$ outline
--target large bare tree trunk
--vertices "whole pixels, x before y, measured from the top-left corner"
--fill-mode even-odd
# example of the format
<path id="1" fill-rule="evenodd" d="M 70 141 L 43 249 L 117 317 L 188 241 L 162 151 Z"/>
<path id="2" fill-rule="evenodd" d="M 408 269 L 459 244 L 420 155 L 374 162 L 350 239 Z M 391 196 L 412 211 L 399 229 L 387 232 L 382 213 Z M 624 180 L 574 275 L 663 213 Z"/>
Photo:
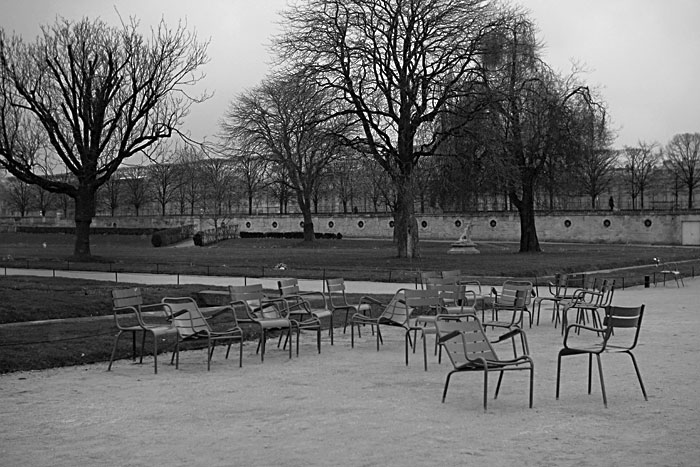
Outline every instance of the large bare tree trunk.
<path id="1" fill-rule="evenodd" d="M 76 230 L 74 250 L 74 257 L 82 259 L 88 259 L 91 257 L 90 240 L 90 226 L 95 213 L 96 191 L 90 188 L 80 186 L 75 199 L 75 220 Z"/>
<path id="2" fill-rule="evenodd" d="M 532 184 L 523 180 L 522 191 L 522 199 L 518 199 L 517 194 L 512 191 L 509 194 L 511 201 L 517 208 L 519 213 L 521 234 L 520 237 L 520 245 L 519 252 L 542 252 L 538 239 L 535 221 L 534 196 L 534 189 Z"/>
<path id="3" fill-rule="evenodd" d="M 412 189 L 411 175 L 405 175 L 397 180 L 397 203 L 395 217 L 395 233 L 394 237 L 397 243 L 398 257 L 403 258 L 416 258 L 420 256 L 419 251 L 419 241 L 417 221 L 415 217 L 414 196 L 414 192 Z"/>

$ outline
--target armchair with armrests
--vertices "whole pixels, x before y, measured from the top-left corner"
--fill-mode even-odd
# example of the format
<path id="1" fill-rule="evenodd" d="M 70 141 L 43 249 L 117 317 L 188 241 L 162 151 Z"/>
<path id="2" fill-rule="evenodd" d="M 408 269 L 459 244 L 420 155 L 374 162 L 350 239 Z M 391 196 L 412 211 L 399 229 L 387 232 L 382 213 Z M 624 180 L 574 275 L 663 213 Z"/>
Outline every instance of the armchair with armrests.
<path id="1" fill-rule="evenodd" d="M 218 342 L 228 344 L 225 358 L 228 359 L 231 347 L 234 342 L 239 342 L 239 367 L 242 367 L 243 341 L 243 333 L 237 322 L 233 309 L 229 306 L 216 307 L 215 311 L 207 318 L 192 297 L 164 297 L 161 302 L 168 304 L 172 311 L 172 320 L 178 334 L 178 338 L 173 356 L 177 370 L 179 366 L 179 351 L 181 342 L 207 339 L 207 371 L 211 369 L 211 361 L 215 347 Z M 209 320 L 221 315 L 226 315 L 227 319 L 226 328 L 214 330 Z"/>
<path id="2" fill-rule="evenodd" d="M 455 315 L 439 315 L 436 319 L 436 327 L 441 348 L 445 350 L 454 368 L 447 375 L 443 391 L 442 402 L 444 403 L 451 378 L 454 374 L 464 372 L 482 372 L 484 377 L 483 401 L 484 411 L 487 411 L 488 391 L 488 373 L 494 371 L 499 373 L 499 377 L 495 392 L 494 399 L 498 397 L 503 377 L 506 371 L 529 371 L 529 408 L 533 407 L 534 375 L 534 362 L 527 352 L 510 359 L 499 358 L 494 348 L 493 343 L 512 341 L 515 347 L 515 337 L 520 335 L 522 342 L 527 343 L 525 332 L 521 329 L 514 329 L 500 336 L 497 340 L 493 341 L 488 338 L 479 320 L 470 315 L 457 318 Z M 524 343 L 523 350 L 528 347 Z"/>
<path id="3" fill-rule="evenodd" d="M 234 286 L 228 287 L 232 307 L 239 325 L 249 325 L 258 328 L 260 335 L 257 350 L 261 356 L 261 363 L 264 359 L 268 332 L 275 330 L 286 333 L 286 337 L 289 342 L 289 358 L 292 359 L 292 344 L 291 340 L 292 332 L 296 332 L 297 336 L 296 348 L 297 356 L 299 351 L 299 327 L 297 322 L 289 318 L 284 312 L 286 302 L 281 298 L 269 298 L 264 294 L 262 284 L 252 284 L 254 285 Z"/>
<path id="4" fill-rule="evenodd" d="M 578 355 L 588 355 L 588 394 L 591 394 L 592 378 L 592 361 L 594 355 L 597 361 L 603 401 L 607 408 L 607 399 L 603 375 L 601 355 L 605 353 L 625 353 L 631 358 L 644 398 L 648 400 L 647 395 L 636 359 L 632 352 L 637 345 L 645 306 L 641 305 L 637 307 L 629 307 L 609 306 L 605 307 L 605 317 L 601 327 L 592 327 L 579 324 L 572 324 L 566 327 L 563 346 L 559 352 L 557 362 L 556 396 L 559 400 L 560 388 L 561 362 L 563 357 Z M 579 343 L 573 342 L 576 338 Z"/>
<path id="5" fill-rule="evenodd" d="M 329 333 L 332 346 L 334 341 L 334 335 L 333 312 L 326 307 L 326 302 L 325 295 L 321 292 L 302 292 L 299 287 L 297 278 L 290 278 L 278 280 L 278 288 L 281 298 L 285 300 L 287 315 L 298 323 L 300 330 L 308 330 L 316 332 L 317 336 L 317 344 L 318 352 L 321 353 L 321 319 L 329 318 L 330 322 L 329 327 Z M 318 296 L 323 305 L 322 307 L 312 305 L 309 299 L 314 296 Z"/>
<path id="6" fill-rule="evenodd" d="M 345 335 L 349 317 L 351 314 L 359 313 L 370 317 L 373 307 L 382 305 L 380 301 L 368 296 L 362 296 L 356 305 L 349 304 L 346 294 L 345 282 L 343 278 L 326 278 L 327 305 L 333 314 L 336 312 L 345 312 L 345 317 L 343 327 L 343 333 Z"/>
<path id="7" fill-rule="evenodd" d="M 153 338 L 154 371 L 157 375 L 158 365 L 158 341 L 168 335 L 176 335 L 176 330 L 172 323 L 172 311 L 169 305 L 163 303 L 145 304 L 140 288 L 129 288 L 127 289 L 115 289 L 111 291 L 115 324 L 118 330 L 113 347 L 107 371 L 110 371 L 117 352 L 118 344 L 121 336 L 126 333 L 132 333 L 132 360 L 135 361 L 136 349 L 136 333 L 142 333 L 141 350 L 139 363 L 143 363 L 143 357 L 146 335 L 150 334 Z"/>

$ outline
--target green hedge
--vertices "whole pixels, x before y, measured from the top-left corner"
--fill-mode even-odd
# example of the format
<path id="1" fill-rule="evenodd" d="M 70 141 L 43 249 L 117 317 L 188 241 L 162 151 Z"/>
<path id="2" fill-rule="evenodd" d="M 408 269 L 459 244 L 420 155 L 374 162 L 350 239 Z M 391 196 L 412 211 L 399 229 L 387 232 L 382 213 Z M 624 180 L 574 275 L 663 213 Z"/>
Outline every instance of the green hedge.
<path id="1" fill-rule="evenodd" d="M 258 232 L 244 231 L 239 233 L 241 238 L 274 238 L 297 239 L 304 239 L 304 233 L 299 231 L 291 232 Z M 341 233 L 323 233 L 315 232 L 315 239 L 342 239 L 343 237 Z"/>
<path id="2" fill-rule="evenodd" d="M 130 228 L 108 227 L 94 227 L 89 229 L 91 234 L 103 234 L 126 235 L 150 235 L 158 229 L 152 228 Z M 20 233 L 52 233 L 75 234 L 75 227 L 43 226 L 17 226 L 16 231 Z"/>
<path id="3" fill-rule="evenodd" d="M 194 224 L 186 225 L 155 231 L 151 237 L 151 242 L 154 247 L 159 247 L 174 244 L 192 237 L 194 232 Z"/>
<path id="4" fill-rule="evenodd" d="M 220 227 L 217 229 L 210 229 L 203 231 L 199 231 L 193 235 L 194 244 L 197 246 L 204 246 L 228 239 L 234 238 L 238 236 L 238 224 Z"/>

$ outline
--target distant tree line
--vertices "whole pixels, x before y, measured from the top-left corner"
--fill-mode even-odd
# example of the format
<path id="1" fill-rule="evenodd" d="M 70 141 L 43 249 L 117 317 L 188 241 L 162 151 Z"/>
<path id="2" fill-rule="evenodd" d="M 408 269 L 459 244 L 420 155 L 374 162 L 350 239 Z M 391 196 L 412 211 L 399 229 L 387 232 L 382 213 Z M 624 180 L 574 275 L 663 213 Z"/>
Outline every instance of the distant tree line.
<path id="1" fill-rule="evenodd" d="M 191 106 L 210 96 L 193 96 L 187 89 L 204 78 L 199 69 L 208 62 L 207 44 L 181 24 L 172 28 L 161 22 L 144 36 L 136 19 L 114 28 L 99 20 L 68 21 L 60 18 L 31 44 L 0 29 L 0 166 L 12 176 L 3 180 L 6 201 L 21 216 L 33 208 L 45 213 L 52 207 L 74 218 L 76 228 L 75 257 L 90 258 L 89 226 L 97 212 L 141 214 L 149 212 L 207 216 L 217 228 L 233 212 L 252 212 L 276 204 L 280 213 L 301 212 L 306 242 L 315 238 L 312 214 L 329 210 L 389 212 L 394 218 L 394 237 L 399 258 L 420 256 L 416 213 L 503 209 L 517 211 L 520 219 L 520 252 L 540 252 L 535 213 L 542 209 L 566 209 L 584 198 L 588 207 L 645 209 L 651 192 L 673 192 L 673 208 L 684 194 L 691 210 L 698 183 L 700 133 L 678 134 L 665 144 L 641 141 L 634 147 L 612 148 L 615 134 L 603 95 L 584 81 L 585 74 L 575 65 L 569 73 L 556 72 L 543 60 L 535 23 L 527 12 L 508 3 L 477 0 L 301 0 L 282 13 L 283 33 L 272 39 L 273 69 L 259 84 L 238 94 L 222 117 L 215 143 L 193 142 L 178 131 Z M 181 134 L 179 146 L 164 140 Z"/>

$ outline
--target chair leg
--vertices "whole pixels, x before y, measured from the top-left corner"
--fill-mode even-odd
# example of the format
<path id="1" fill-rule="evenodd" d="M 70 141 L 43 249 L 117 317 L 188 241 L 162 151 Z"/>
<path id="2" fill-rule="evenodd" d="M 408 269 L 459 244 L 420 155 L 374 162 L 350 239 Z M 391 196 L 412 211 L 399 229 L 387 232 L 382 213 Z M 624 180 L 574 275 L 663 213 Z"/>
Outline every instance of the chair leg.
<path id="1" fill-rule="evenodd" d="M 600 380 L 603 399 L 604 405 L 606 409 L 607 407 L 607 400 L 604 381 L 603 373 L 602 364 L 601 358 L 599 354 L 596 354 L 598 364 L 599 372 L 599 376 Z"/>
<path id="2" fill-rule="evenodd" d="M 487 411 L 488 390 L 488 371 L 485 367 L 484 370 L 484 392 L 483 396 L 484 398 L 483 403 L 484 407 L 484 411 Z"/>
<path id="3" fill-rule="evenodd" d="M 259 343 L 260 352 L 261 358 L 261 362 L 264 362 L 265 346 L 266 337 L 266 333 L 264 329 L 261 332 L 261 337 Z M 290 353 L 291 351 L 291 346 L 290 348 Z"/>
<path id="4" fill-rule="evenodd" d="M 143 356 L 145 345 L 146 335 L 146 331 L 144 330 L 143 332 L 141 346 L 140 359 L 139 363 L 142 364 L 143 360 Z"/>
<path id="5" fill-rule="evenodd" d="M 120 330 L 115 338 L 115 340 L 112 351 L 107 371 L 110 371 L 111 369 L 112 364 L 115 357 L 118 344 L 120 338 L 122 334 L 122 331 Z M 135 352 L 132 357 L 135 358 Z"/>
<path id="6" fill-rule="evenodd" d="M 632 353 L 628 351 L 629 352 L 626 352 L 631 358 L 638 378 L 642 392 L 646 401 L 648 401 L 647 393 L 646 392 L 642 379 L 641 375 L 636 359 Z"/>
<path id="7" fill-rule="evenodd" d="M 154 357 L 154 374 L 157 374 L 157 364 L 158 346 L 157 337 L 155 333 L 152 333 L 153 337 L 153 339 L 154 345 L 153 343 L 154 351 L 153 349 Z M 144 342 L 145 340 L 145 331 L 144 333 Z M 143 347 L 142 349 L 142 355 L 143 353 Z"/>
<path id="8" fill-rule="evenodd" d="M 588 357 L 589 355 L 588 375 L 588 394 L 590 395 L 592 391 L 592 362 L 593 354 L 589 352 Z"/>
<path id="9" fill-rule="evenodd" d="M 213 349 L 211 339 L 207 339 L 208 343 L 207 352 L 207 370 L 210 371 L 210 366 Z"/>
<path id="10" fill-rule="evenodd" d="M 179 338 L 178 336 L 176 343 L 174 352 L 175 362 L 176 369 L 179 369 Z"/>
<path id="11" fill-rule="evenodd" d="M 422 332 L 423 349 L 424 359 L 424 370 L 426 371 L 428 370 L 427 363 L 427 342 L 426 336 L 424 332 Z"/>
<path id="12" fill-rule="evenodd" d="M 343 335 L 344 333 L 345 335 L 348 322 L 349 308 L 346 308 L 345 321 L 344 319 Z M 352 322 L 351 324 L 351 329 L 352 327 Z"/>
<path id="13" fill-rule="evenodd" d="M 556 386 L 556 397 L 557 401 L 559 399 L 560 391 L 560 383 L 561 363 L 561 359 L 562 357 L 561 352 L 558 355 L 557 361 L 557 365 Z"/>
<path id="14" fill-rule="evenodd" d="M 534 361 L 530 360 L 530 387 L 529 404 L 529 408 L 533 407 L 534 385 Z"/>
<path id="15" fill-rule="evenodd" d="M 405 365 L 408 366 L 409 364 L 409 336 L 410 330 L 406 330 L 405 335 Z"/>
<path id="16" fill-rule="evenodd" d="M 317 346 L 318 352 L 320 355 L 321 351 L 321 325 L 319 320 L 317 331 Z M 332 344 L 332 335 L 331 337 L 331 346 Z"/>
<path id="17" fill-rule="evenodd" d="M 242 368 L 243 347 L 243 337 L 241 334 L 239 342 L 239 368 Z"/>
<path id="18" fill-rule="evenodd" d="M 351 328 L 351 348 L 354 348 L 354 323 L 351 322 L 350 326 Z M 358 331 L 359 333 L 359 328 Z"/>
<path id="19" fill-rule="evenodd" d="M 451 377 L 454 372 L 455 371 L 450 371 L 447 375 L 443 391 L 442 399 L 442 403 L 446 402 L 445 401 L 448 388 Z"/>
<path id="20" fill-rule="evenodd" d="M 497 399 L 500 389 L 502 380 L 504 373 L 504 371 L 501 371 L 499 375 L 499 376 L 495 392 L 494 397 L 494 399 Z"/>
<path id="21" fill-rule="evenodd" d="M 297 323 L 296 332 L 297 336 L 296 343 L 296 354 L 298 358 L 299 353 L 300 333 L 300 327 Z M 290 342 L 289 358 L 291 359 L 292 357 L 292 343 Z M 290 340 L 292 337 L 292 327 L 294 326 L 290 326 L 289 331 Z"/>
<path id="22" fill-rule="evenodd" d="M 334 345 L 334 329 L 333 314 L 331 311 L 330 317 L 329 336 L 330 334 L 331 345 Z M 319 352 L 320 354 L 320 349 Z"/>

